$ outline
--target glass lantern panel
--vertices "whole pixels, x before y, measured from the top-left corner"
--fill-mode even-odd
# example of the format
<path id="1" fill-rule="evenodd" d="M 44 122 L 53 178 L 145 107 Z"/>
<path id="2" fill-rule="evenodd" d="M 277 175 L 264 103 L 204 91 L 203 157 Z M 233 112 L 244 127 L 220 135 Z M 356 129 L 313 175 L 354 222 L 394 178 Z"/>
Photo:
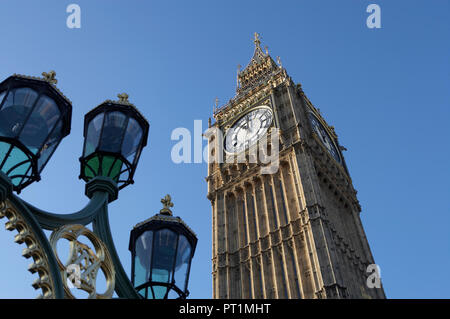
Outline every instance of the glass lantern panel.
<path id="1" fill-rule="evenodd" d="M 128 181 L 129 176 L 129 172 L 128 170 L 124 170 L 126 171 L 122 172 L 119 178 L 119 181 Z"/>
<path id="2" fill-rule="evenodd" d="M 133 154 L 128 157 L 130 158 L 126 158 L 130 161 L 133 160 L 134 162 L 135 166 L 136 165 L 142 151 L 142 148 L 139 148 L 136 153 Z M 129 162 L 132 163 L 133 163 L 133 162 Z M 134 155 L 134 159 L 133 157 Z"/>
<path id="3" fill-rule="evenodd" d="M 177 234 L 169 229 L 162 229 L 156 232 L 155 231 L 154 242 L 154 249 L 152 259 L 152 268 L 151 281 L 156 282 L 160 282 L 169 283 L 173 269 L 176 250 L 177 240 Z"/>
<path id="4" fill-rule="evenodd" d="M 152 286 L 154 297 L 153 295 L 154 299 L 164 299 L 166 295 L 168 288 L 169 287 L 163 286 L 153 285 L 155 286 Z"/>
<path id="5" fill-rule="evenodd" d="M 108 152 L 121 153 L 121 146 L 127 118 L 122 112 L 115 111 L 113 112 L 106 113 L 106 117 L 105 119 L 101 137 L 100 146 L 100 150 Z"/>
<path id="6" fill-rule="evenodd" d="M 17 137 L 33 106 L 39 94 L 30 88 L 19 88 L 9 92 L 0 111 L 0 135 L 10 137 Z"/>
<path id="7" fill-rule="evenodd" d="M 31 165 L 31 161 L 29 160 L 27 160 L 27 161 L 23 163 L 15 168 L 8 174 L 10 177 L 12 181 L 15 186 L 19 185 L 22 180 L 28 171 Z"/>
<path id="8" fill-rule="evenodd" d="M 60 120 L 56 125 L 55 129 L 53 131 L 49 137 L 48 137 L 40 151 L 40 156 L 38 160 L 38 171 L 41 172 L 43 167 L 46 163 L 55 150 L 58 144 L 62 138 L 62 120 Z"/>
<path id="9" fill-rule="evenodd" d="M 84 167 L 84 173 L 87 178 L 92 178 L 96 176 L 98 176 L 99 168 L 100 165 L 99 156 L 94 156 L 93 158 L 89 159 L 86 163 Z"/>
<path id="10" fill-rule="evenodd" d="M 20 134 L 20 140 L 25 145 L 35 154 L 39 151 L 53 129 L 60 116 L 60 112 L 58 107 L 54 100 L 43 94 L 39 99 L 31 114 L 27 120 Z"/>
<path id="11" fill-rule="evenodd" d="M 4 142 L 0 142 L 0 164 L 4 162 L 3 161 L 4 159 L 11 147 L 11 144 Z"/>
<path id="12" fill-rule="evenodd" d="M 174 280 L 175 278 L 175 284 L 184 292 L 186 288 L 187 277 L 191 254 L 191 246 L 189 242 L 184 235 L 180 235 L 178 244 L 177 255 L 177 259 L 175 269 Z"/>
<path id="13" fill-rule="evenodd" d="M 23 151 L 14 146 L 8 158 L 2 167 L 2 171 L 10 177 L 14 175 L 23 175 L 27 172 L 29 167 L 30 167 L 31 163 L 27 155 Z M 18 186 L 23 178 L 21 177 L 16 177 L 11 179 L 13 185 Z M 23 163 L 12 170 L 8 173 L 9 170 L 19 163 Z"/>
<path id="14" fill-rule="evenodd" d="M 8 91 L 3 91 L 5 92 L 0 93 L 0 107 L 1 109 L 1 105 L 5 96 L 7 92 Z"/>
<path id="15" fill-rule="evenodd" d="M 146 290 L 148 288 L 143 288 L 139 290 L 138 293 L 144 298 L 145 298 Z"/>
<path id="16" fill-rule="evenodd" d="M 171 289 L 168 294 L 168 295 L 167 299 L 177 299 L 181 297 L 179 295 L 175 290 Z"/>
<path id="17" fill-rule="evenodd" d="M 93 153 L 96 149 L 98 145 L 99 140 L 104 118 L 104 113 L 101 113 L 96 116 L 88 125 L 87 135 L 85 145 L 84 155 L 85 157 Z"/>
<path id="18" fill-rule="evenodd" d="M 134 280 L 134 286 L 137 287 L 147 282 L 149 278 L 150 269 L 151 265 L 150 265 L 152 249 L 153 239 L 153 231 L 146 231 L 140 236 L 138 238 L 135 243 Z"/>
<path id="19" fill-rule="evenodd" d="M 142 138 L 142 129 L 138 122 L 134 118 L 130 118 L 128 123 L 123 142 L 122 147 L 122 153 L 125 158 L 131 163 L 133 163 L 134 157 L 139 146 Z"/>
<path id="20" fill-rule="evenodd" d="M 107 155 L 109 156 L 103 156 L 102 161 L 102 170 L 101 175 L 104 176 L 112 178 L 113 180 L 117 182 L 118 180 L 119 173 L 120 173 L 123 162 L 117 157 Z"/>

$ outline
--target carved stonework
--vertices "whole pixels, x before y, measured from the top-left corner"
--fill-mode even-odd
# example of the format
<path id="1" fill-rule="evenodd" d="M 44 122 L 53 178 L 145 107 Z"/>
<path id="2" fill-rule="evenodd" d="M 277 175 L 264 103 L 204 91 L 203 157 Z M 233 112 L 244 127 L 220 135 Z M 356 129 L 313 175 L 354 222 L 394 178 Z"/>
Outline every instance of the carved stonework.
<path id="1" fill-rule="evenodd" d="M 243 248 L 240 251 L 240 260 L 243 261 L 247 260 L 249 257 L 250 256 L 249 251 L 249 247 L 247 246 Z"/>
<path id="2" fill-rule="evenodd" d="M 287 225 L 281 228 L 282 239 L 284 240 L 290 238 L 291 238 L 292 234 L 291 224 L 287 224 Z"/>
<path id="3" fill-rule="evenodd" d="M 300 232 L 301 232 L 301 221 L 299 217 L 298 219 L 297 219 L 293 221 L 292 222 L 292 229 L 294 234 L 296 234 Z"/>
<path id="4" fill-rule="evenodd" d="M 252 108 L 265 105 L 273 111 L 273 119 L 270 125 L 278 129 L 280 150 L 278 171 L 271 174 L 262 174 L 263 163 L 249 163 L 251 151 L 245 150 L 239 155 L 246 163 L 226 163 L 209 167 L 208 174 L 217 179 L 215 185 L 209 184 L 217 193 L 217 199 L 228 198 L 224 208 L 217 204 L 212 206 L 213 220 L 218 221 L 226 217 L 226 221 L 213 223 L 213 259 L 217 257 L 219 269 L 223 265 L 219 248 L 229 255 L 231 265 L 236 265 L 236 252 L 240 253 L 238 262 L 242 263 L 252 259 L 263 266 L 252 275 L 266 285 L 261 292 L 256 280 L 252 280 L 248 289 L 256 295 L 274 299 L 279 296 L 275 288 L 283 286 L 282 278 L 298 278 L 298 286 L 302 288 L 302 298 L 345 298 L 350 295 L 357 297 L 363 296 L 361 291 L 349 291 L 355 288 L 354 282 L 364 282 L 367 275 L 361 272 L 365 262 L 373 263 L 367 240 L 354 218 L 361 209 L 341 152 L 340 146 L 333 126 L 328 125 L 320 111 L 309 101 L 300 84 L 294 83 L 279 60 L 278 66 L 268 52 L 262 49 L 260 37 L 256 35 L 254 40 L 255 50 L 249 64 L 244 69 L 238 68 L 236 95 L 223 106 L 214 110 L 215 126 L 224 132 Z M 232 281 L 247 282 L 249 278 L 241 278 L 241 274 L 235 274 L 236 278 L 219 271 L 213 297 L 242 296 L 240 285 Z M 310 112 L 315 116 L 336 147 L 341 162 L 336 161 L 325 144 L 324 135 L 319 136 L 309 119 Z M 334 277 L 348 280 L 335 287 L 319 287 L 320 283 L 326 282 L 330 276 L 331 271 Z M 346 240 L 339 236 L 341 228 L 346 230 Z M 248 118 L 247 125 L 243 124 L 242 133 L 250 128 Z M 379 298 L 384 298 L 383 290 L 376 293 Z M 214 202 L 214 196 L 209 196 L 210 201 Z M 250 243 L 241 238 L 249 238 Z"/>
<path id="5" fill-rule="evenodd" d="M 271 234 L 271 244 L 274 245 L 279 244 L 281 241 L 280 231 L 278 231 L 280 230 L 276 231 L 272 233 Z"/>
<path id="6" fill-rule="evenodd" d="M 261 239 L 261 249 L 264 251 L 268 249 L 269 249 L 270 245 L 270 240 L 268 236 L 267 236 Z"/>
<path id="7" fill-rule="evenodd" d="M 257 242 L 250 244 L 251 252 L 251 256 L 255 256 L 259 254 L 259 246 Z"/>
<path id="8" fill-rule="evenodd" d="M 225 253 L 223 253 L 218 255 L 218 266 L 219 268 L 223 268 L 227 266 L 227 258 Z"/>

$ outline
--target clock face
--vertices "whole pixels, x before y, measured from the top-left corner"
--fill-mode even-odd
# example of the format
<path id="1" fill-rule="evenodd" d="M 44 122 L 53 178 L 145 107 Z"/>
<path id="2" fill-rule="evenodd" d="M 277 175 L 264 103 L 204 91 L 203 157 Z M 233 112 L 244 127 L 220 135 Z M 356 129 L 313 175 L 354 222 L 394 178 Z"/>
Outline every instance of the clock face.
<path id="1" fill-rule="evenodd" d="M 266 133 L 272 122 L 273 114 L 270 108 L 266 106 L 262 106 L 252 110 L 243 116 L 227 131 L 224 142 L 225 150 L 230 153 L 238 153 L 243 151 L 255 143 Z"/>
<path id="2" fill-rule="evenodd" d="M 335 144 L 330 136 L 321 123 L 313 113 L 309 113 L 309 118 L 312 126 L 315 132 L 321 141 L 328 151 L 337 162 L 340 163 L 342 162 L 340 157 L 339 152 Z"/>

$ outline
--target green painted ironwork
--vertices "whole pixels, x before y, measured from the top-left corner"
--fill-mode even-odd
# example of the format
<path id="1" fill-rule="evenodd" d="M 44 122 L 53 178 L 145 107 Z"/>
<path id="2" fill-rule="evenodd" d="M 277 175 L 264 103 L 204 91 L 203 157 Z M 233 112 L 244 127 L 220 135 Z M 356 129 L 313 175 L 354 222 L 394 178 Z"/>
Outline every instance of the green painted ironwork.
<path id="1" fill-rule="evenodd" d="M 77 224 L 86 225 L 92 223 L 94 232 L 106 245 L 112 258 L 116 272 L 116 283 L 115 290 L 119 298 L 138 299 L 142 298 L 135 290 L 123 267 L 117 254 L 111 234 L 110 226 L 108 218 L 108 203 L 116 199 L 118 190 L 117 185 L 114 181 L 106 177 L 96 177 L 86 184 L 86 193 L 90 198 L 89 203 L 80 211 L 70 214 L 60 214 L 47 212 L 39 209 L 21 199 L 12 193 L 12 187 L 10 179 L 0 171 L 0 201 L 9 200 L 20 210 L 20 214 L 32 229 L 44 250 L 49 261 L 50 273 L 55 284 L 56 291 L 55 298 L 64 298 L 64 291 L 61 276 L 56 259 L 49 242 L 42 229 L 53 230 L 61 226 L 69 224 Z"/>
<path id="2" fill-rule="evenodd" d="M 85 122 L 83 155 L 80 159 L 81 166 L 80 177 L 86 181 L 85 193 L 91 200 L 82 210 L 69 214 L 62 214 L 44 211 L 30 204 L 16 196 L 12 191 L 20 192 L 23 188 L 40 179 L 40 174 L 63 138 L 70 134 L 71 126 L 72 104 L 56 87 L 55 71 L 41 73 L 43 78 L 32 77 L 15 74 L 0 83 L 0 203 L 9 217 L 12 213 L 11 205 L 26 225 L 32 232 L 48 261 L 48 271 L 54 285 L 54 298 L 65 298 L 63 283 L 57 259 L 43 230 L 55 230 L 65 225 L 78 224 L 85 226 L 92 223 L 95 232 L 105 244 L 112 257 L 116 273 L 116 292 L 120 298 L 141 298 L 134 288 L 122 266 L 112 239 L 108 217 L 108 204 L 118 198 L 119 189 L 133 183 L 133 177 L 142 149 L 147 143 L 149 124 L 136 107 L 128 101 L 128 95 L 124 93 L 118 95 L 119 101 L 107 100 L 85 115 Z"/>
<path id="3" fill-rule="evenodd" d="M 2 202 L 8 199 L 19 211 L 21 216 L 33 232 L 35 237 L 39 242 L 46 256 L 49 266 L 49 272 L 55 286 L 54 289 L 55 298 L 60 299 L 64 298 L 64 292 L 62 280 L 57 261 L 49 242 L 40 225 L 33 214 L 26 206 L 21 199 L 12 193 L 12 187 L 10 179 L 4 174 L 0 172 L 0 186 L 1 192 L 0 201 Z"/>
<path id="4" fill-rule="evenodd" d="M 105 205 L 102 211 L 99 212 L 93 222 L 93 230 L 96 235 L 105 243 L 108 249 L 112 259 L 115 266 L 116 274 L 116 285 L 115 290 L 119 298 L 138 299 L 142 299 L 142 297 L 137 293 L 129 279 L 121 263 L 116 250 L 115 247 L 110 230 L 107 206 Z"/>

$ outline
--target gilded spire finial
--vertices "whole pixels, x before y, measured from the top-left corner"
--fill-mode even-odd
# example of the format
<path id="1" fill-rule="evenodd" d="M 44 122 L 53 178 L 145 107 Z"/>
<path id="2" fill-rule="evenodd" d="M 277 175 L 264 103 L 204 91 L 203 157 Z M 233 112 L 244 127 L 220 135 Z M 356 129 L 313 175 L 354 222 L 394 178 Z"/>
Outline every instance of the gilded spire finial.
<path id="1" fill-rule="evenodd" d="M 128 99 L 129 97 L 130 96 L 126 93 L 120 93 L 122 94 L 118 94 L 117 97 L 119 98 L 119 102 L 124 103 L 129 103 Z"/>
<path id="2" fill-rule="evenodd" d="M 162 200 L 161 198 L 161 202 L 163 205 L 163 209 L 160 210 L 160 213 L 166 215 L 168 215 L 172 216 L 172 212 L 170 208 L 174 206 L 174 205 L 171 200 L 171 197 L 168 193 Z"/>
<path id="3" fill-rule="evenodd" d="M 254 34 L 254 40 L 255 46 L 259 47 L 261 42 L 259 38 L 260 36 L 256 31 Z"/>
<path id="4" fill-rule="evenodd" d="M 52 84 L 57 84 L 57 81 L 55 77 L 56 76 L 56 72 L 53 70 L 51 70 L 51 71 L 47 73 L 48 72 L 43 72 L 42 75 L 44 78 L 44 80 Z"/>

